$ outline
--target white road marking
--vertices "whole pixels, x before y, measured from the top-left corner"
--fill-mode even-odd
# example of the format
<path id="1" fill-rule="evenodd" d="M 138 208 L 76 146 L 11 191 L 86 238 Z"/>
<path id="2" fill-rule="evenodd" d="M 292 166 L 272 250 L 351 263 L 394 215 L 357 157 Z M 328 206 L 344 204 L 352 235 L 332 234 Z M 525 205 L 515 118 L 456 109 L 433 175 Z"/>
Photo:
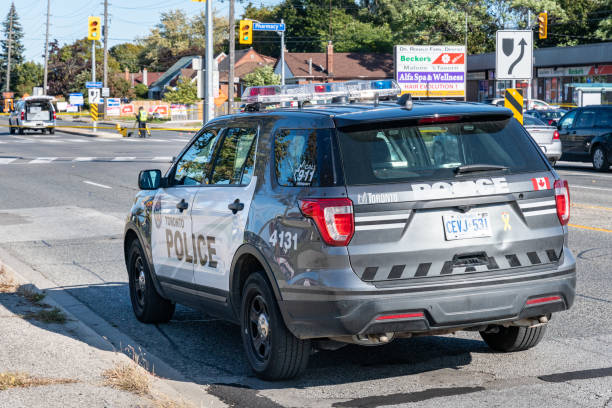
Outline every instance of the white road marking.
<path id="1" fill-rule="evenodd" d="M 83 183 L 98 187 L 108 189 L 112 189 L 112 187 L 97 183 L 85 180 L 84 179 Z"/>
<path id="2" fill-rule="evenodd" d="M 596 178 L 612 178 L 612 175 L 599 174 L 595 173 L 589 172 L 586 173 L 573 171 L 557 170 L 558 173 L 562 175 L 571 175 L 587 177 Z"/>
<path id="3" fill-rule="evenodd" d="M 52 162 L 58 158 L 56 157 L 40 157 L 29 162 L 29 164 L 46 164 Z"/>
<path id="4" fill-rule="evenodd" d="M 155 157 L 151 160 L 154 161 L 172 161 L 172 157 Z"/>
<path id="5" fill-rule="evenodd" d="M 18 159 L 16 158 L 0 158 L 0 165 L 4 164 L 8 164 Z"/>
<path id="6" fill-rule="evenodd" d="M 111 161 L 115 162 L 124 161 L 131 161 L 136 159 L 136 157 L 116 157 L 111 160 Z"/>
<path id="7" fill-rule="evenodd" d="M 73 160 L 77 162 L 79 162 L 92 161 L 97 158 L 94 157 L 78 157 Z"/>
<path id="8" fill-rule="evenodd" d="M 612 188 L 594 187 L 577 185 L 571 184 L 570 187 L 570 191 L 574 188 L 581 189 L 594 190 L 603 191 L 607 191 L 612 192 Z"/>

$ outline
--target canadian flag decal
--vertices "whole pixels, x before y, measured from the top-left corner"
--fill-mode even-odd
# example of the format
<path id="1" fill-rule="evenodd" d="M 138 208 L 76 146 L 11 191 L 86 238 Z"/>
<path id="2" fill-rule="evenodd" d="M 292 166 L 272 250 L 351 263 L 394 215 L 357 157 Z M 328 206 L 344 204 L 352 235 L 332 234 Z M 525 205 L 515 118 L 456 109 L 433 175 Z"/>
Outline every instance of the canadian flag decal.
<path id="1" fill-rule="evenodd" d="M 531 180 L 535 191 L 536 190 L 547 190 L 551 188 L 550 185 L 548 177 L 541 177 L 539 178 L 532 178 Z"/>

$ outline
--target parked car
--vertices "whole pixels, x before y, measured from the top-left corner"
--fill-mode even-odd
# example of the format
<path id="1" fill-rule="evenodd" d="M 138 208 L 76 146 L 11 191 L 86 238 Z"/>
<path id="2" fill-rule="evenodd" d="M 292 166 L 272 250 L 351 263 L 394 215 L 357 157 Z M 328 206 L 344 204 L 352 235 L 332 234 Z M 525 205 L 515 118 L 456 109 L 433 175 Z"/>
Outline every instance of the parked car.
<path id="1" fill-rule="evenodd" d="M 587 162 L 592 161 L 594 168 L 601 171 L 609 170 L 610 164 L 610 151 L 608 147 L 610 144 L 610 134 L 612 131 L 612 105 L 597 105 L 577 108 L 567 113 L 559 120 L 558 127 L 563 149 L 562 160 Z"/>
<path id="2" fill-rule="evenodd" d="M 524 99 L 523 106 L 524 110 L 546 110 L 560 108 L 556 105 L 551 105 L 544 101 L 536 99 Z M 504 98 L 490 98 L 488 99 L 484 99 L 482 103 L 495 105 L 503 107 L 504 105 Z"/>
<path id="3" fill-rule="evenodd" d="M 525 128 L 536 142 L 547 158 L 553 165 L 559 160 L 562 154 L 562 143 L 560 139 L 559 133 L 556 127 L 546 125 L 546 123 L 536 117 L 529 115 L 524 115 L 523 124 Z"/>
<path id="4" fill-rule="evenodd" d="M 528 110 L 523 113 L 537 118 L 548 124 L 550 126 L 556 126 L 559 119 L 568 111 L 561 109 L 537 110 Z"/>
<path id="5" fill-rule="evenodd" d="M 51 134 L 55 133 L 56 119 L 56 112 L 52 102 L 55 98 L 48 96 L 32 96 L 16 102 L 15 109 L 9 114 L 9 131 L 11 135 L 17 133 L 24 134 L 26 129 L 31 130 L 40 130 L 43 134 L 47 131 Z"/>

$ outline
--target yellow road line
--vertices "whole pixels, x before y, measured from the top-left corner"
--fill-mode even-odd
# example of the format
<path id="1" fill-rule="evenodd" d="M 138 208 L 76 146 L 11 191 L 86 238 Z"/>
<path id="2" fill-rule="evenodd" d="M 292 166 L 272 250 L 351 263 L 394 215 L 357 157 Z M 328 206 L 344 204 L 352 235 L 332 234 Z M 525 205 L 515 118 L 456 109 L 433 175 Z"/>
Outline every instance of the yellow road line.
<path id="1" fill-rule="evenodd" d="M 572 203 L 571 206 L 572 207 L 582 208 L 597 209 L 608 211 L 612 211 L 612 208 L 594 205 L 583 204 L 577 203 Z"/>
<path id="2" fill-rule="evenodd" d="M 578 225 L 576 224 L 568 224 L 568 226 L 576 228 L 590 230 L 602 232 L 612 233 L 612 230 L 594 227 Z"/>

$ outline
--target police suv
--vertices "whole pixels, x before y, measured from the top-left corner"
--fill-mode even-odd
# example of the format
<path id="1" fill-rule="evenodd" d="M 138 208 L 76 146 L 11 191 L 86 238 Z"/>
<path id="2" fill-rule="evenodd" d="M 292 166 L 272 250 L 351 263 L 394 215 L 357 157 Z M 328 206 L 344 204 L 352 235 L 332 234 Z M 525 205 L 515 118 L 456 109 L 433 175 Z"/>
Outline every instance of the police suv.
<path id="1" fill-rule="evenodd" d="M 534 141 L 507 109 L 479 104 L 451 102 L 419 102 L 403 96 L 398 102 L 382 100 L 400 93 L 394 81 L 357 82 L 340 84 L 251 87 L 242 96 L 250 113 L 219 117 L 204 125 L 163 176 L 159 169 L 140 172 L 139 191 L 126 224 L 124 247 L 133 310 L 141 322 L 154 323 L 170 321 L 177 302 L 240 324 L 245 353 L 255 373 L 263 379 L 286 379 L 302 373 L 313 350 L 338 348 L 345 344 L 384 345 L 396 338 L 450 333 L 459 330 L 478 331 L 493 351 L 508 352 L 530 349 L 541 340 L 552 313 L 568 309 L 574 301 L 577 264 L 567 245 L 570 199 L 567 181 L 560 179 Z M 273 103 L 297 103 L 299 107 L 265 110 Z"/>

